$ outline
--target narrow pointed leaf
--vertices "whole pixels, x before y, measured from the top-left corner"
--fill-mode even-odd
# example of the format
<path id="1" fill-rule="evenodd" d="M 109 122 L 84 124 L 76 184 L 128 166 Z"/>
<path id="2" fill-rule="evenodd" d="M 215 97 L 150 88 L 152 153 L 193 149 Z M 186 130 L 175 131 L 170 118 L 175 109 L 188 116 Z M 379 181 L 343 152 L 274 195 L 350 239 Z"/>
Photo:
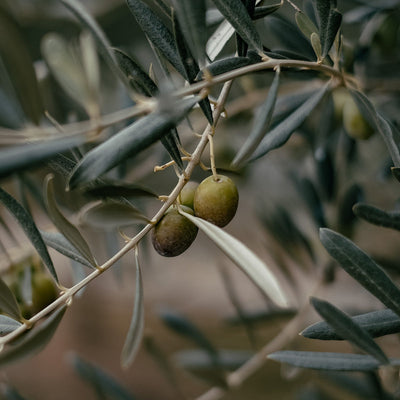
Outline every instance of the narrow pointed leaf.
<path id="1" fill-rule="evenodd" d="M 273 13 L 279 9 L 282 5 L 282 3 L 279 3 L 270 5 L 263 6 L 259 6 L 255 8 L 252 18 L 255 20 L 261 19 Z"/>
<path id="2" fill-rule="evenodd" d="M 373 337 L 379 337 L 396 333 L 400 333 L 400 317 L 391 310 L 389 309 L 385 309 L 358 315 L 351 317 L 354 322 L 366 331 Z M 308 327 L 300 333 L 302 336 L 313 339 L 326 340 L 343 340 L 344 338 L 338 335 L 338 333 L 331 328 L 325 321 L 320 321 Z"/>
<path id="3" fill-rule="evenodd" d="M 244 41 L 251 47 L 252 47 L 261 54 L 263 53 L 261 39 L 256 29 L 254 24 L 241 0 L 213 0 L 215 4 L 220 11 L 234 28 Z"/>
<path id="4" fill-rule="evenodd" d="M 61 0 L 64 5 L 71 11 L 84 27 L 90 31 L 95 39 L 98 47 L 98 49 L 101 54 L 111 70 L 124 84 L 127 84 L 127 80 L 126 80 L 124 75 L 119 68 L 117 62 L 116 58 L 111 48 L 111 46 L 106 36 L 99 25 L 82 4 L 82 3 L 77 0 Z"/>
<path id="5" fill-rule="evenodd" d="M 0 187 L 0 200 L 5 206 L 9 211 L 16 219 L 35 248 L 55 280 L 58 282 L 57 275 L 54 266 L 47 249 L 45 244 L 36 225 L 31 216 L 14 198 L 2 189 Z"/>
<path id="6" fill-rule="evenodd" d="M 321 300 L 315 298 L 311 298 L 311 303 L 320 316 L 335 330 L 338 335 L 347 340 L 360 349 L 378 360 L 381 364 L 388 364 L 389 360 L 382 350 L 374 341 L 367 331 L 365 330 L 346 314 L 329 302 Z"/>
<path id="7" fill-rule="evenodd" d="M 0 277 L 0 310 L 15 320 L 19 320 L 21 317 L 21 313 L 16 299 L 14 294 L 4 281 Z"/>
<path id="8" fill-rule="evenodd" d="M 137 353 L 143 336 L 144 326 L 144 311 L 143 290 L 143 286 L 141 270 L 139 263 L 137 252 L 135 252 L 136 275 L 136 279 L 134 303 L 133 314 L 121 355 L 121 363 L 123 368 L 126 368 L 131 365 Z"/>
<path id="9" fill-rule="evenodd" d="M 74 148 L 85 142 L 85 135 L 75 135 L 55 139 L 51 139 L 0 149 L 0 178 L 6 177 L 14 173 L 38 166 L 58 154 Z"/>
<path id="10" fill-rule="evenodd" d="M 331 1 L 329 0 L 314 0 L 314 2 L 316 6 L 316 10 L 317 18 L 319 26 L 319 34 L 322 46 L 324 46 L 324 44 L 326 40 L 326 35 L 331 7 Z"/>
<path id="11" fill-rule="evenodd" d="M 342 353 L 317 352 L 305 351 L 279 351 L 269 355 L 268 358 L 277 361 L 285 363 L 297 367 L 321 370 L 342 371 L 375 371 L 381 364 L 373 357 L 369 355 L 350 354 Z"/>
<path id="12" fill-rule="evenodd" d="M 51 247 L 60 253 L 73 260 L 77 262 L 90 268 L 95 267 L 72 245 L 70 241 L 68 241 L 64 235 L 58 232 L 52 232 L 40 231 L 41 234 L 47 246 Z"/>
<path id="13" fill-rule="evenodd" d="M 279 84 L 280 70 L 277 70 L 266 99 L 255 117 L 255 122 L 251 131 L 246 141 L 235 157 L 232 163 L 235 167 L 239 165 L 248 159 L 248 158 L 256 149 L 270 126 L 276 101 Z"/>
<path id="14" fill-rule="evenodd" d="M 208 41 L 207 40 L 206 51 L 208 57 L 211 61 L 215 60 L 225 46 L 226 44 L 235 32 L 235 30 L 231 24 L 225 19 L 218 27 L 210 37 Z"/>
<path id="15" fill-rule="evenodd" d="M 151 97 L 157 95 L 158 91 L 157 85 L 154 82 L 142 68 L 130 57 L 125 53 L 118 49 L 114 48 L 113 50 L 118 64 L 120 68 L 127 78 L 133 89 L 139 93 L 143 95 Z"/>
<path id="16" fill-rule="evenodd" d="M 252 60 L 247 57 L 229 57 L 215 61 L 207 66 L 205 70 L 213 76 L 216 76 L 220 74 L 252 64 Z M 202 69 L 196 77 L 196 80 L 200 80 L 203 79 L 204 73 Z"/>
<path id="17" fill-rule="evenodd" d="M 57 228 L 66 238 L 79 252 L 91 265 L 96 266 L 97 264 L 88 244 L 77 228 L 66 219 L 59 209 L 55 199 L 55 194 L 53 181 L 54 177 L 50 174 L 46 179 L 45 184 L 46 204 L 49 215 L 52 221 Z"/>
<path id="18" fill-rule="evenodd" d="M 197 62 L 200 62 L 201 66 L 205 61 L 205 47 L 207 39 L 206 18 L 206 0 L 197 0 L 194 2 L 191 0 L 174 0 L 173 3 L 183 34 Z"/>
<path id="19" fill-rule="evenodd" d="M 310 38 L 313 33 L 317 33 L 318 35 L 318 29 L 309 17 L 305 13 L 301 11 L 297 11 L 295 15 L 295 18 L 297 25 L 306 38 Z"/>
<path id="20" fill-rule="evenodd" d="M 335 40 L 337 34 L 340 28 L 342 20 L 342 15 L 339 11 L 335 9 L 331 9 L 329 15 L 328 23 L 324 41 L 322 45 L 322 58 L 325 58 L 330 50 Z"/>
<path id="21" fill-rule="evenodd" d="M 396 314 L 400 315 L 400 291 L 390 278 L 367 254 L 348 239 L 338 233 L 326 228 L 320 229 L 320 238 L 322 243 L 330 255 L 341 265 L 343 269 L 383 303 L 387 307 L 393 310 Z"/>
<path id="22" fill-rule="evenodd" d="M 269 132 L 268 132 L 251 158 L 251 160 L 255 160 L 261 157 L 270 151 L 279 147 L 286 143 L 292 134 L 305 120 L 311 113 L 323 98 L 328 89 L 329 85 L 328 83 L 307 100 L 291 114 Z"/>
<path id="23" fill-rule="evenodd" d="M 88 225 L 102 229 L 116 229 L 120 227 L 129 226 L 136 224 L 145 222 L 145 223 L 149 222 L 148 218 L 144 216 L 141 212 L 129 203 L 125 202 L 110 200 L 105 201 L 100 201 L 89 204 L 81 210 L 79 219 L 81 224 Z"/>
<path id="24" fill-rule="evenodd" d="M 62 319 L 67 308 L 67 306 L 65 305 L 59 309 L 38 326 L 33 328 L 16 344 L 4 349 L 2 353 L 0 353 L 0 366 L 4 366 L 10 364 L 39 352 L 49 343 Z"/>
<path id="25" fill-rule="evenodd" d="M 350 92 L 360 111 L 363 116 L 374 129 L 380 133 L 387 147 L 395 167 L 400 166 L 400 152 L 398 143 L 400 143 L 400 135 L 396 128 L 390 125 L 377 111 L 369 99 L 362 93 L 356 90 L 350 89 Z"/>
<path id="26" fill-rule="evenodd" d="M 220 228 L 202 219 L 193 216 L 184 212 L 180 211 L 182 214 L 197 226 L 239 267 L 240 267 L 259 288 L 278 305 L 284 307 L 288 307 L 288 302 L 277 280 L 265 263 L 240 241 L 230 235 Z"/>
<path id="27" fill-rule="evenodd" d="M 175 135 L 171 132 L 161 137 L 161 142 L 169 154 L 172 159 L 175 163 L 181 172 L 182 170 L 183 172 L 184 166 L 181 154 L 178 146 L 179 142 L 176 139 L 176 135 Z"/>
<path id="28" fill-rule="evenodd" d="M 111 398 L 115 400 L 135 400 L 135 397 L 122 386 L 111 376 L 97 366 L 84 360 L 80 357 L 76 355 L 73 355 L 70 360 L 74 368 L 81 378 L 89 383 L 95 391 L 99 399 Z"/>
<path id="29" fill-rule="evenodd" d="M 14 319 L 9 317 L 5 315 L 0 315 L 0 336 L 3 336 L 13 331 L 20 326 L 21 326 L 21 323 L 20 323 Z"/>
<path id="30" fill-rule="evenodd" d="M 321 43 L 318 34 L 314 33 L 312 33 L 310 37 L 310 41 L 313 49 L 316 55 L 318 60 L 322 60 L 323 59 Z"/>
<path id="31" fill-rule="evenodd" d="M 400 212 L 388 212 L 367 204 L 361 203 L 357 203 L 353 208 L 354 214 L 358 217 L 363 219 L 375 225 L 400 230 Z"/>
<path id="32" fill-rule="evenodd" d="M 72 189 L 82 184 L 90 182 L 117 165 L 124 160 L 137 154 L 158 140 L 172 129 L 187 113 L 199 100 L 197 96 L 177 103 L 175 107 L 170 109 L 169 112 L 163 111 L 156 111 L 138 120 L 113 136 L 87 153 L 76 166 L 69 180 L 69 187 Z"/>
<path id="33" fill-rule="evenodd" d="M 186 78 L 186 74 L 180 59 L 173 36 L 169 29 L 164 24 L 161 20 L 142 0 L 127 0 L 127 4 L 136 21 L 152 43 L 164 56 L 179 73 Z"/>

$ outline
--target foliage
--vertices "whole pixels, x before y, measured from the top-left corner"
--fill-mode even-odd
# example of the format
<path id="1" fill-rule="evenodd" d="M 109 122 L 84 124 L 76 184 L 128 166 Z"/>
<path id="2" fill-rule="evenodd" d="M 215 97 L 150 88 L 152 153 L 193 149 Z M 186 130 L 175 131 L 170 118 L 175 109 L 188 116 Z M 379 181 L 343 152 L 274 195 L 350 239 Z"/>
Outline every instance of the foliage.
<path id="1" fill-rule="evenodd" d="M 209 387 L 201 398 L 218 399 L 246 384 L 247 379 L 271 359 L 300 368 L 363 373 L 382 398 L 398 398 L 398 391 L 386 387 L 376 372 L 399 371 L 400 355 L 373 339 L 400 333 L 400 292 L 393 272 L 356 244 L 362 223 L 399 230 L 399 213 L 371 205 L 363 188 L 375 178 L 359 156 L 363 150 L 384 143 L 386 160 L 377 160 L 385 165 L 383 176 L 388 187 L 399 177 L 400 153 L 398 77 L 400 52 L 400 1 L 283 0 L 272 4 L 261 0 L 195 0 L 127 0 L 122 12 L 145 37 L 153 62 L 144 62 L 128 38 L 120 45 L 109 39 L 98 21 L 80 0 L 62 0 L 57 6 L 72 18 L 75 32 L 72 39 L 62 30 L 40 34 L 40 48 L 32 61 L 32 48 L 17 17 L 18 6 L 0 4 L 0 193 L 2 234 L 22 249 L 23 240 L 13 234 L 14 226 L 20 226 L 32 245 L 28 254 L 11 252 L 0 237 L 0 247 L 5 263 L 0 281 L 0 363 L 1 367 L 38 352 L 50 341 L 73 299 L 91 282 L 134 252 L 135 277 L 133 313 L 121 354 L 121 367 L 135 367 L 135 358 L 142 347 L 155 359 L 171 384 L 182 395 L 174 370 L 181 367 L 208 382 Z M 260 347 L 255 317 L 246 311 L 226 269 L 221 272 L 222 281 L 252 348 L 234 349 L 219 348 L 202 329 L 185 316 L 172 310 L 160 312 L 159 319 L 172 331 L 196 346 L 177 352 L 170 361 L 145 333 L 145 293 L 141 266 L 147 262 L 144 238 L 172 211 L 177 218 L 199 229 L 258 289 L 268 305 L 259 317 L 268 323 L 270 315 L 286 318 L 285 328 L 274 339 Z M 203 169 L 216 182 L 221 171 L 245 187 L 249 175 L 261 187 L 260 172 L 271 152 L 290 155 L 289 172 L 297 206 L 283 202 L 269 210 L 264 199 L 257 199 L 257 217 L 270 241 L 268 263 L 253 251 L 251 243 L 218 226 L 184 209 L 179 196 L 186 183 Z M 338 287 L 339 267 L 387 308 L 349 315 L 330 301 L 320 299 L 323 287 Z M 134 397 L 99 367 L 74 356 L 72 366 L 93 388 L 100 399 Z M 287 350 L 299 331 L 309 339 L 348 341 L 355 352 Z M 87 225 L 107 231 L 106 246 L 122 236 L 124 244 L 101 262 L 88 234 Z M 46 272 L 58 295 L 39 311 L 33 307 L 35 279 Z M 231 120 L 228 106 L 232 100 L 240 104 L 240 117 L 249 127 L 243 135 L 222 135 Z M 49 247 L 71 260 L 72 286 L 66 287 L 60 278 L 63 265 L 57 265 L 49 253 Z M 166 196 L 154 176 L 172 170 L 175 174 Z M 305 322 L 313 309 L 324 319 L 306 328 Z M 48 226 L 42 230 L 34 204 L 40 206 Z M 302 158 L 312 161 L 313 175 L 298 162 Z M 136 181 L 135 171 L 146 169 L 144 183 Z M 299 276 L 316 286 L 315 291 L 297 282 Z M 7 388 L 5 398 L 21 398 L 14 389 Z M 254 112 L 253 122 L 245 120 L 247 111 Z M 372 230 L 377 247 L 380 230 Z M 38 64 L 45 72 L 44 77 L 37 74 Z M 217 146 L 221 139 L 225 154 Z M 351 373 L 348 382 L 357 382 Z M 308 230 L 304 214 L 312 226 Z M 363 398 L 362 388 L 355 394 Z"/>

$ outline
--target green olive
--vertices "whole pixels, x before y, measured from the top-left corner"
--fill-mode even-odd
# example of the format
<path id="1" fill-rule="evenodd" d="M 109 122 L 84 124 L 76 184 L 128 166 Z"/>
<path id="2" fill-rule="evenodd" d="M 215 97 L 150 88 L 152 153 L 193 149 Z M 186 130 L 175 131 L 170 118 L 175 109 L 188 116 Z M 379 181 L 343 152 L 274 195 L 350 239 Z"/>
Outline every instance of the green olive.
<path id="1" fill-rule="evenodd" d="M 193 205 L 194 195 L 195 191 L 199 185 L 198 182 L 190 181 L 186 183 L 186 184 L 182 189 L 178 197 L 179 202 L 184 206 L 191 207 L 189 208 L 193 209 Z"/>
<path id="2" fill-rule="evenodd" d="M 195 225 L 186 218 L 180 214 L 176 208 L 171 207 L 156 225 L 152 232 L 152 243 L 155 250 L 161 255 L 167 257 L 173 257 L 181 254 L 188 249 L 195 239 L 197 235 L 198 229 Z M 193 215 L 193 209 L 182 205 L 182 210 Z"/>
<path id="3" fill-rule="evenodd" d="M 361 114 L 355 102 L 350 95 L 349 98 L 344 102 L 343 109 L 343 125 L 348 135 L 355 139 L 365 140 L 369 138 L 374 134 L 374 130 Z"/>
<path id="4" fill-rule="evenodd" d="M 235 184 L 229 177 L 222 175 L 215 176 L 217 177 L 211 176 L 202 181 L 196 190 L 194 198 L 194 207 L 195 215 L 208 221 L 220 227 L 226 226 L 233 218 L 237 211 L 239 195 Z"/>
<path id="5" fill-rule="evenodd" d="M 41 310 L 54 301 L 58 296 L 58 291 L 54 282 L 47 273 L 41 271 L 39 272 L 34 272 L 32 279 L 32 308 L 35 313 Z"/>

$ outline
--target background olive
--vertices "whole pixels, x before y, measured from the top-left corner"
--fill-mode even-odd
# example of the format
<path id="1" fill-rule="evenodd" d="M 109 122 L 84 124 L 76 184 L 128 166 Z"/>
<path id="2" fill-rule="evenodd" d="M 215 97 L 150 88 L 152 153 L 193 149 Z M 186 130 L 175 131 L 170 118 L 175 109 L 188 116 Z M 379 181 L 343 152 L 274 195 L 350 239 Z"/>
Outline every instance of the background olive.
<path id="1" fill-rule="evenodd" d="M 198 228 L 186 218 L 180 214 L 176 208 L 170 208 L 158 223 L 157 223 L 152 232 L 152 241 L 154 249 L 161 255 L 167 257 L 173 257 L 182 254 L 193 242 L 197 236 Z M 182 206 L 182 210 L 193 215 L 193 210 L 188 207 Z"/>
<path id="2" fill-rule="evenodd" d="M 369 138 L 373 135 L 374 131 L 370 125 L 365 119 L 360 112 L 353 98 L 349 94 L 349 98 L 345 102 L 343 106 L 343 125 L 346 131 L 352 138 L 357 139 L 365 140 Z"/>
<path id="3" fill-rule="evenodd" d="M 235 184 L 229 177 L 222 175 L 218 175 L 217 177 L 211 176 L 202 181 L 196 190 L 194 198 L 194 207 L 195 215 L 208 221 L 218 226 L 222 227 L 228 224 L 233 218 L 237 210 L 239 195 Z"/>
<path id="4" fill-rule="evenodd" d="M 183 205 L 189 207 L 193 209 L 193 205 L 194 195 L 195 191 L 199 185 L 198 182 L 190 181 L 186 183 L 186 184 L 182 189 L 178 197 L 178 201 Z"/>
<path id="5" fill-rule="evenodd" d="M 58 296 L 58 291 L 54 282 L 50 276 L 46 273 L 41 271 L 39 272 L 34 272 L 32 278 L 32 308 L 35 313 L 41 310 L 54 301 Z"/>

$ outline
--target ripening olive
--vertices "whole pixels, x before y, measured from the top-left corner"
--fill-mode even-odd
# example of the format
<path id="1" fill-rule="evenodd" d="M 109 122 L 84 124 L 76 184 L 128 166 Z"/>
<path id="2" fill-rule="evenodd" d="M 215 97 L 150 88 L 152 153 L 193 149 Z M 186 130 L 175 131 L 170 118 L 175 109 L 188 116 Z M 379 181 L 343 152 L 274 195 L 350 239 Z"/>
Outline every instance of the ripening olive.
<path id="1" fill-rule="evenodd" d="M 199 185 L 195 192 L 194 201 L 194 207 L 195 215 L 208 221 L 220 227 L 223 227 L 229 223 L 233 218 L 236 212 L 238 205 L 238 201 L 239 195 L 235 183 L 229 178 L 223 175 L 217 175 L 217 177 L 211 176 L 203 180 Z"/>
<path id="2" fill-rule="evenodd" d="M 369 138 L 374 134 L 374 130 L 361 114 L 355 102 L 350 95 L 349 98 L 344 102 L 343 109 L 343 125 L 348 135 L 355 139 L 365 140 Z"/>
<path id="3" fill-rule="evenodd" d="M 179 202 L 184 206 L 191 207 L 189 208 L 193 209 L 193 205 L 194 195 L 195 191 L 198 186 L 198 182 L 190 181 L 186 183 L 186 184 L 182 189 L 178 197 Z"/>
<path id="4" fill-rule="evenodd" d="M 34 272 L 32 279 L 32 308 L 35 313 L 41 310 L 54 301 L 58 296 L 58 291 L 52 279 L 47 273 L 41 271 L 39 272 Z"/>
<path id="5" fill-rule="evenodd" d="M 196 237 L 198 229 L 195 225 L 182 215 L 178 211 L 176 208 L 171 207 L 156 225 L 152 232 L 152 241 L 154 249 L 161 255 L 167 257 L 173 257 L 181 254 L 192 244 Z M 186 206 L 182 206 L 182 210 L 193 215 L 193 210 Z"/>

